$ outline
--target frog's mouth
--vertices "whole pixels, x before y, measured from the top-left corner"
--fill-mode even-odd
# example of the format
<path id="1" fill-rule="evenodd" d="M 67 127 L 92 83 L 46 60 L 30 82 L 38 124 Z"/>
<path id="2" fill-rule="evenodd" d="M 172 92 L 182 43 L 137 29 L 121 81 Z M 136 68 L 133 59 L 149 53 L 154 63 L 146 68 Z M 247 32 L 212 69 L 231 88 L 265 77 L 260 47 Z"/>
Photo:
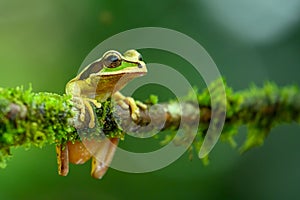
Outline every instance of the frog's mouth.
<path id="1" fill-rule="evenodd" d="M 124 73 L 112 74 L 105 74 L 101 76 L 99 81 L 98 84 L 97 90 L 97 94 L 108 93 L 108 94 L 112 94 L 122 89 L 127 83 L 136 78 L 142 76 L 146 74 L 147 73 L 143 70 L 144 71 L 130 71 L 130 73 L 122 72 Z"/>
<path id="2" fill-rule="evenodd" d="M 146 74 L 146 72 L 142 72 L 144 71 L 141 72 L 121 73 L 113 75 L 104 75 L 103 78 L 107 81 L 111 83 L 112 85 L 116 85 L 117 88 L 121 88 L 123 87 L 129 82 L 134 79 L 138 77 L 140 77 Z"/>

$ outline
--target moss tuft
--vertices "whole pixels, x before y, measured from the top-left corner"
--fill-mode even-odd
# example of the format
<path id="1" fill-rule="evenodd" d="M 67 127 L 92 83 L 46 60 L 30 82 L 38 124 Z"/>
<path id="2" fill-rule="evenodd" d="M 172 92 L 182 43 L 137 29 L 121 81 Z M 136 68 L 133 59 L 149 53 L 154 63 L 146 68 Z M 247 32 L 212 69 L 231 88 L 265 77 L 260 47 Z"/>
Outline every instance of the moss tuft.
<path id="1" fill-rule="evenodd" d="M 69 97 L 65 95 L 61 96 L 56 94 L 48 93 L 33 93 L 31 87 L 25 89 L 21 86 L 16 88 L 10 88 L 6 89 L 0 88 L 0 163 L 3 168 L 5 166 L 5 162 L 9 156 L 11 147 L 22 146 L 28 148 L 32 146 L 41 147 L 46 144 L 61 143 L 70 140 L 75 133 L 73 127 L 69 126 L 68 119 L 73 117 L 71 110 L 72 104 Z"/>

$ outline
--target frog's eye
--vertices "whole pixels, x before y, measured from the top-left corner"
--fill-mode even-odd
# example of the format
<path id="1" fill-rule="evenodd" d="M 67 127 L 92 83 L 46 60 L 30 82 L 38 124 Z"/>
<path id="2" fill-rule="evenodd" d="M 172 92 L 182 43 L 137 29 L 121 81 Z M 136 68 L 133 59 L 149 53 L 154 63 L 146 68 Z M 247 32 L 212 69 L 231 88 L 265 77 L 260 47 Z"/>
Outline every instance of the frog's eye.
<path id="1" fill-rule="evenodd" d="M 122 61 L 122 60 L 121 56 L 116 53 L 107 53 L 109 54 L 105 55 L 104 60 L 104 65 L 109 68 L 115 68 L 121 65 Z"/>
<path id="2" fill-rule="evenodd" d="M 143 58 L 141 54 L 138 55 L 138 60 L 141 61 L 143 61 Z"/>

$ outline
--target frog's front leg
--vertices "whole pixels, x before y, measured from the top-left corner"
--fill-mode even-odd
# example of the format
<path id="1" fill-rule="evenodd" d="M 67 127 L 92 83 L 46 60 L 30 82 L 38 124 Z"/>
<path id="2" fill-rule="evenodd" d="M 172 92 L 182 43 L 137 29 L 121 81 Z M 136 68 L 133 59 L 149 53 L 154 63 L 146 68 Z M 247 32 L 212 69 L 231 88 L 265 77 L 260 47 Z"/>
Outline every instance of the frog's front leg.
<path id="1" fill-rule="evenodd" d="M 89 128 L 94 128 L 95 126 L 95 116 L 93 108 L 91 105 L 91 103 L 97 107 L 98 108 L 102 107 L 101 106 L 101 102 L 100 104 L 97 100 L 84 97 L 78 97 L 74 96 L 72 100 L 74 104 L 75 107 L 80 110 L 80 115 L 79 117 L 80 121 L 84 122 L 85 120 L 86 110 L 86 108 L 90 117 L 89 125 Z"/>
<path id="2" fill-rule="evenodd" d="M 86 94 L 86 90 L 90 90 L 92 88 L 93 90 L 93 87 L 91 86 L 86 82 L 82 80 L 74 80 L 76 81 L 71 81 L 67 84 L 66 89 L 66 93 L 70 95 L 72 95 L 72 100 L 74 104 L 74 108 L 75 106 L 80 112 L 79 118 L 81 122 L 85 122 L 85 117 L 86 113 L 86 109 L 90 117 L 89 125 L 89 129 L 95 127 L 95 118 L 93 108 L 91 105 L 92 104 L 98 108 L 100 108 L 102 104 L 95 99 L 89 98 Z"/>
<path id="3" fill-rule="evenodd" d="M 139 111 L 139 107 L 140 108 L 146 111 L 147 107 L 148 106 L 139 101 L 135 101 L 132 97 L 126 97 L 119 92 L 115 92 L 112 97 L 122 108 L 127 109 L 129 108 L 131 113 L 131 117 L 133 121 L 137 121 L 140 115 Z"/>

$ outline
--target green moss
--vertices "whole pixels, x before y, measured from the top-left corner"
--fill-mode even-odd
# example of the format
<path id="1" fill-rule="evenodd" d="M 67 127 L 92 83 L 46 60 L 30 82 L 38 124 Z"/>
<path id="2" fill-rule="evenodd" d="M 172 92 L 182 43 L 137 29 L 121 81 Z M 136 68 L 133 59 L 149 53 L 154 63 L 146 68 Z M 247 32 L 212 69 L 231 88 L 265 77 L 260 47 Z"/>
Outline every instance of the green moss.
<path id="1" fill-rule="evenodd" d="M 100 109 L 96 109 L 96 114 L 98 118 L 98 125 L 99 127 L 107 137 L 114 138 L 119 138 L 123 140 L 125 136 L 125 133 L 121 130 L 116 122 L 114 112 L 114 107 L 112 102 L 111 99 L 106 100 L 108 101 L 103 102 Z"/>
<path id="2" fill-rule="evenodd" d="M 150 95 L 148 99 L 148 100 L 145 101 L 145 103 L 152 105 L 154 105 L 158 103 L 158 96 L 154 95 Z"/>
<path id="3" fill-rule="evenodd" d="M 280 88 L 275 84 L 270 82 L 266 82 L 263 87 L 260 88 L 253 84 L 250 89 L 234 93 L 232 89 L 223 82 L 225 86 L 226 98 L 226 119 L 220 139 L 224 142 L 228 142 L 233 147 L 238 146 L 234 138 L 238 132 L 238 128 L 242 125 L 246 125 L 248 128 L 247 138 L 241 146 L 240 148 L 240 152 L 244 152 L 254 147 L 262 145 L 273 127 L 283 123 L 300 122 L 300 95 L 298 87 L 294 86 L 289 86 Z M 210 94 L 207 87 L 202 93 L 197 94 L 198 103 L 200 109 L 205 108 L 210 108 L 211 104 L 210 100 L 211 96 L 216 97 L 217 101 L 216 105 L 218 105 L 218 97 L 223 96 L 218 94 L 220 87 L 220 80 L 217 80 L 209 86 L 213 94 Z M 193 143 L 194 149 L 199 152 L 209 124 L 200 124 L 197 135 Z M 193 92 L 198 90 L 194 88 Z"/>
<path id="4" fill-rule="evenodd" d="M 71 110 L 72 105 L 69 97 L 50 93 L 33 93 L 31 88 L 25 89 L 22 87 L 16 87 L 18 88 L 0 89 L 0 150 L 1 148 L 0 160 L 1 166 L 5 166 L 5 161 L 10 154 L 11 147 L 22 146 L 28 148 L 32 146 L 42 147 L 46 144 L 61 143 L 70 140 L 75 133 L 73 127 L 69 126 L 68 119 L 73 117 Z"/>

